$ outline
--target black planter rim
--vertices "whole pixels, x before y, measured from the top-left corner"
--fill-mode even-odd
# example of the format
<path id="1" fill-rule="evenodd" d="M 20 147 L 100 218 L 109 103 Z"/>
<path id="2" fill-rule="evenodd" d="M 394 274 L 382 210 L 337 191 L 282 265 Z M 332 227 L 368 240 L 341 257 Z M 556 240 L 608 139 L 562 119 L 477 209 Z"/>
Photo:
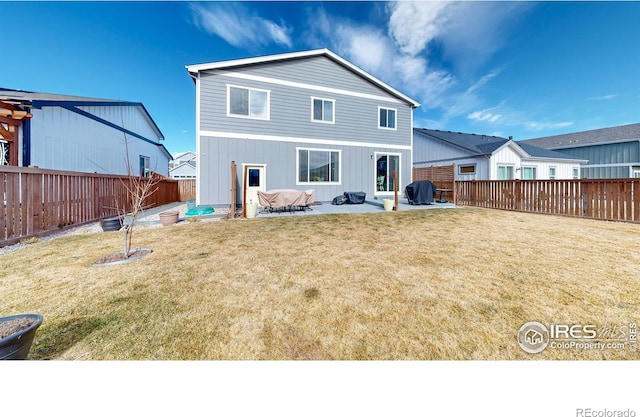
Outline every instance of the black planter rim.
<path id="1" fill-rule="evenodd" d="M 21 339 L 24 334 L 38 328 L 42 324 L 43 320 L 43 316 L 39 314 L 19 314 L 17 315 L 0 317 L 0 322 L 5 322 L 17 319 L 24 318 L 30 318 L 35 319 L 35 322 L 29 326 L 29 327 L 0 340 L 0 345 L 8 344 L 16 340 Z"/>

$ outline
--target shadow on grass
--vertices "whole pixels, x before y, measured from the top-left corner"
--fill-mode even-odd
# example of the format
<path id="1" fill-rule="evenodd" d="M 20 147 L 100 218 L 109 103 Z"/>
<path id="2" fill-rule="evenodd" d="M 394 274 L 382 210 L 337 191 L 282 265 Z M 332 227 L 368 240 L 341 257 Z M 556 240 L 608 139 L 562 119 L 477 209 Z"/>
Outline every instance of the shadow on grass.
<path id="1" fill-rule="evenodd" d="M 102 318 L 81 317 L 72 319 L 56 324 L 52 327 L 41 329 L 37 332 L 29 355 L 29 359 L 34 360 L 48 360 L 55 359 L 78 342 L 86 337 L 93 332 L 101 328 L 107 324 L 109 320 Z"/>

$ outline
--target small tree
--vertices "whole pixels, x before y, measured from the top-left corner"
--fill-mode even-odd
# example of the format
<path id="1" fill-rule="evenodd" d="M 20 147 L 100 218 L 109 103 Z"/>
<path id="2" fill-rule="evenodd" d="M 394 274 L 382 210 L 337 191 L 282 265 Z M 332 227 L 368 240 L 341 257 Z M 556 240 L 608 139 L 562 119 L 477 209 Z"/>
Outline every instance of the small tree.
<path id="1" fill-rule="evenodd" d="M 125 219 L 129 208 L 130 220 L 128 224 L 124 224 L 122 229 L 124 234 L 123 238 L 124 242 L 123 249 L 123 254 L 124 258 L 129 258 L 131 251 L 132 240 L 137 218 L 140 212 L 152 205 L 145 205 L 147 198 L 157 191 L 158 184 L 161 180 L 158 176 L 150 175 L 149 177 L 143 176 L 144 172 L 137 175 L 132 174 L 129 151 L 127 134 L 123 131 L 125 148 L 125 157 L 127 168 L 127 174 L 126 178 L 120 177 L 120 182 L 124 188 L 127 200 L 123 207 L 118 207 L 121 205 L 116 197 L 116 209 L 123 219 Z"/>

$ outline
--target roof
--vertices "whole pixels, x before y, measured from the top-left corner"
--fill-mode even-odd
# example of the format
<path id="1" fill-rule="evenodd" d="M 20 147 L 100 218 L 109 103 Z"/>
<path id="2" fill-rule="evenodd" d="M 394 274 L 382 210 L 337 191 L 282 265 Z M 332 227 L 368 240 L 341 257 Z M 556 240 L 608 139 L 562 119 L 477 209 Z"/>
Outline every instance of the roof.
<path id="1" fill-rule="evenodd" d="M 414 128 L 414 130 L 430 137 L 449 144 L 467 151 L 477 156 L 490 155 L 509 141 L 509 139 L 493 136 L 481 135 L 465 133 L 418 128 Z"/>
<path id="2" fill-rule="evenodd" d="M 71 106 L 132 106 L 139 107 L 160 138 L 165 139 L 159 128 L 142 103 L 138 102 L 76 96 L 51 93 L 33 92 L 29 91 L 8 89 L 0 87 L 0 101 L 4 101 L 22 106 L 40 108 L 44 106 L 59 106 L 63 104 Z"/>
<path id="3" fill-rule="evenodd" d="M 518 142 L 525 143 L 548 149 L 560 149 L 573 148 L 599 144 L 614 143 L 640 140 L 640 123 L 632 124 L 592 130 L 538 138 Z"/>
<path id="4" fill-rule="evenodd" d="M 322 56 L 326 57 L 342 66 L 348 70 L 362 77 L 370 82 L 409 104 L 414 108 L 420 107 L 420 103 L 399 91 L 360 68 L 343 58 L 328 49 L 319 49 L 296 52 L 232 60 L 220 61 L 208 63 L 189 65 L 185 66 L 187 70 L 192 76 L 202 71 L 221 69 L 268 63 L 305 58 Z"/>
<path id="5" fill-rule="evenodd" d="M 495 136 L 436 130 L 420 128 L 413 128 L 417 131 L 424 135 L 464 150 L 475 156 L 487 156 L 491 155 L 497 150 L 511 142 L 518 147 L 531 158 L 572 160 L 583 161 L 573 156 L 542 148 L 518 141 L 513 141 L 510 137 L 509 139 Z"/>

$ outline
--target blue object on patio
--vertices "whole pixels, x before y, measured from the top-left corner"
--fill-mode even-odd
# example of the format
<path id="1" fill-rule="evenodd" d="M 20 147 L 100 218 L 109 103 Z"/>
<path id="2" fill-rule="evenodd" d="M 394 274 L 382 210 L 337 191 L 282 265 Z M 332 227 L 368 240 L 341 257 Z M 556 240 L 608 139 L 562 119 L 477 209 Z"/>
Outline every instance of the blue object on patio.
<path id="1" fill-rule="evenodd" d="M 214 208 L 210 206 L 197 206 L 195 207 L 190 209 L 184 214 L 187 216 L 205 215 L 214 213 Z"/>
<path id="2" fill-rule="evenodd" d="M 187 210 L 191 210 L 195 208 L 196 208 L 196 200 L 194 199 L 189 199 L 191 200 L 187 200 L 186 205 L 187 203 Z"/>

